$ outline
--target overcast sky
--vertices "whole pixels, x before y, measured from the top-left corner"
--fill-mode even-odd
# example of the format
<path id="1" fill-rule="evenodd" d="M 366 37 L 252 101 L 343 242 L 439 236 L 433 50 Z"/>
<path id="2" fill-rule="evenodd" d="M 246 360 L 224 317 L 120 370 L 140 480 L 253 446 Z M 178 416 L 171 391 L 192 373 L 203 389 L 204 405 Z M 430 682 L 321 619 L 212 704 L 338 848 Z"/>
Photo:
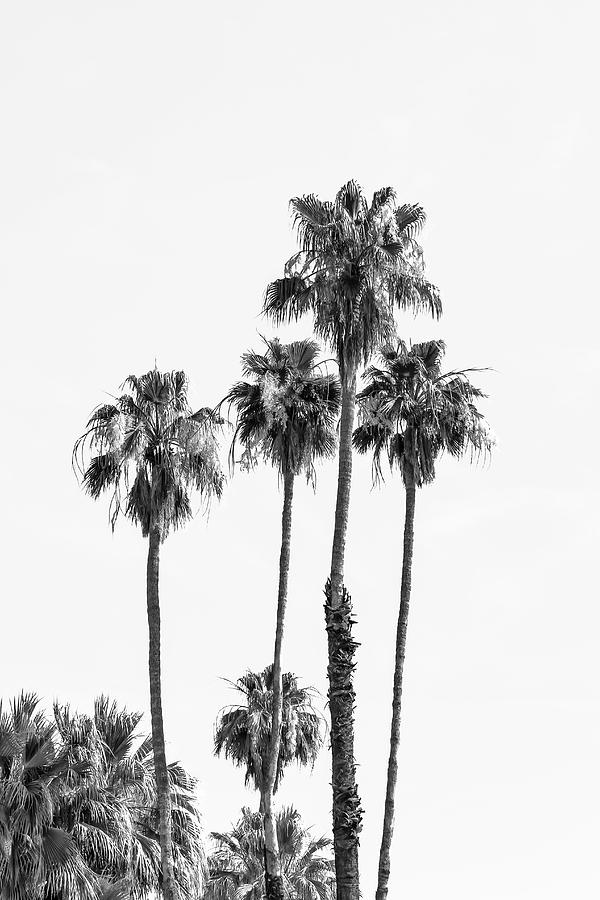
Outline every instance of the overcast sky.
<path id="1" fill-rule="evenodd" d="M 95 695 L 106 691 L 131 708 L 147 710 L 145 542 L 125 521 L 111 534 L 106 503 L 84 497 L 70 468 L 71 447 L 92 408 L 116 390 L 126 376 L 153 367 L 186 369 L 193 406 L 214 405 L 239 375 L 239 355 L 274 329 L 259 316 L 263 289 L 294 249 L 288 198 L 308 191 L 330 198 L 345 180 L 356 178 L 367 192 L 392 184 L 402 202 L 421 202 L 429 215 L 422 239 L 430 278 L 440 286 L 446 313 L 440 323 L 404 317 L 399 326 L 405 339 L 445 338 L 448 366 L 493 366 L 477 380 L 491 395 L 484 407 L 499 441 L 491 466 L 443 463 L 436 484 L 419 491 L 391 895 L 413 900 L 553 900 L 598 898 L 600 687 L 598 587 L 598 334 L 597 259 L 598 160 L 596 3 L 590 2 L 239 2 L 69 2 L 4 3 L 0 31 L 0 274 L 3 308 L 2 589 L 0 693 L 5 699 L 24 688 L 89 709 Z M 168 753 L 197 775 L 206 829 L 225 829 L 253 797 L 243 790 L 243 773 L 212 757 L 213 719 L 233 695 L 223 680 L 266 665 L 272 654 L 282 497 L 272 470 L 235 475 L 207 522 L 200 517 L 165 543 L 162 559 L 164 702 Z M 373 896 L 382 819 L 404 500 L 398 479 L 372 492 L 368 463 L 356 463 L 345 574 L 358 617 L 356 756 L 365 818 L 361 849 L 363 895 Z M 326 694 L 322 588 L 329 566 L 336 473 L 333 462 L 320 470 L 316 495 L 302 484 L 296 496 L 285 667 Z M 320 834 L 330 829 L 330 756 L 325 750 L 313 773 L 289 772 L 280 792 Z M 309 320 L 283 334 L 310 334 Z"/>

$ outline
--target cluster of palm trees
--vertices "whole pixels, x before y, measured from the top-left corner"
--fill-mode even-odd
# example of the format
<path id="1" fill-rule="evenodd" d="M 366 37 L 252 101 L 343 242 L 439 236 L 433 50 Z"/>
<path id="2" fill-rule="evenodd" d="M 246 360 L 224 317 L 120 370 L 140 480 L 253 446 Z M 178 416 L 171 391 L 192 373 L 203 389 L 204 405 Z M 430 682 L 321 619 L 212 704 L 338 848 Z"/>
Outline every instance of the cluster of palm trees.
<path id="1" fill-rule="evenodd" d="M 262 727 L 246 730 L 234 709 L 220 717 L 215 747 L 246 768 L 246 777 L 259 790 L 262 825 L 264 890 L 269 900 L 295 896 L 287 874 L 273 798 L 286 763 L 298 755 L 309 762 L 319 741 L 304 745 L 285 715 L 293 707 L 281 668 L 291 546 L 294 482 L 298 475 L 312 476 L 319 460 L 338 455 L 338 480 L 330 570 L 325 581 L 332 778 L 333 843 L 337 900 L 359 900 L 358 844 L 362 818 L 354 754 L 354 653 L 352 600 L 343 579 L 350 505 L 353 451 L 373 453 L 373 478 L 380 481 L 386 457 L 391 470 L 399 469 L 406 491 L 404 545 L 393 693 L 390 749 L 377 895 L 379 900 L 387 897 L 397 772 L 402 682 L 411 581 L 415 490 L 432 481 L 439 455 L 487 454 L 492 442 L 476 402 L 483 394 L 469 382 L 470 370 L 441 372 L 445 346 L 440 340 L 409 346 L 397 338 L 394 313 L 397 308 L 439 317 L 442 309 L 438 289 L 425 278 L 423 254 L 416 237 L 426 218 L 420 205 L 397 204 L 393 188 L 378 189 L 369 203 L 358 184 L 350 180 L 330 202 L 309 195 L 293 199 L 290 205 L 300 248 L 285 264 L 283 275 L 266 287 L 262 313 L 277 325 L 309 315 L 315 335 L 336 358 L 337 374 L 328 373 L 319 361 L 320 347 L 313 338 L 284 345 L 277 339 L 267 341 L 261 351 L 242 356 L 243 380 L 234 385 L 218 405 L 193 412 L 187 398 L 187 379 L 183 372 L 161 373 L 156 369 L 125 381 L 123 394 L 113 403 L 96 408 L 73 452 L 87 491 L 93 498 L 110 491 L 112 526 L 121 512 L 139 525 L 148 542 L 147 589 L 151 715 L 161 857 L 161 888 L 165 900 L 187 896 L 176 865 L 174 799 L 166 760 L 161 701 L 159 570 L 160 546 L 170 532 L 191 518 L 190 493 L 196 489 L 207 503 L 220 496 L 225 482 L 217 451 L 225 415 L 234 416 L 230 463 L 251 469 L 260 459 L 272 465 L 283 485 L 282 531 L 273 664 L 259 676 L 249 674 L 243 684 L 248 703 L 264 703 L 254 711 Z M 250 843 L 257 837 L 258 819 L 244 812 L 242 832 Z"/>
<path id="2" fill-rule="evenodd" d="M 44 713 L 35 694 L 21 694 L 4 710 L 0 702 L 0 896 L 5 900 L 124 900 L 128 898 L 143 900 L 153 894 L 161 880 L 161 851 L 158 832 L 159 815 L 152 738 L 137 732 L 141 714 L 126 712 L 105 697 L 97 698 L 92 716 L 73 713 L 69 706 L 55 703 L 50 717 Z M 199 897 L 207 868 L 195 795 L 195 781 L 179 764 L 171 764 L 167 771 L 172 812 L 172 851 L 174 871 L 184 897 Z"/>

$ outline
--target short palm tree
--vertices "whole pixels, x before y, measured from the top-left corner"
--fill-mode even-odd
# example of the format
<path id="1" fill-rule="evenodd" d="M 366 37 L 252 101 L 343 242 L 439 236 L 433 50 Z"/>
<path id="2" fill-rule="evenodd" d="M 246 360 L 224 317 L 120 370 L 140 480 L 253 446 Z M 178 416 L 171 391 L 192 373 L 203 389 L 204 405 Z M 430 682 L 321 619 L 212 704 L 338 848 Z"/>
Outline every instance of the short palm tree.
<path id="1" fill-rule="evenodd" d="M 273 723 L 264 796 L 265 840 L 267 867 L 267 900 L 280 900 L 283 891 L 273 807 L 273 796 L 279 747 L 282 712 L 282 667 L 281 659 L 287 598 L 291 543 L 293 491 L 296 476 L 302 473 L 312 477 L 316 459 L 334 455 L 336 443 L 335 429 L 340 401 L 339 380 L 332 374 L 323 374 L 317 360 L 320 348 L 314 341 L 306 340 L 283 344 L 276 339 L 266 342 L 266 353 L 248 352 L 242 358 L 243 375 L 251 380 L 236 382 L 224 400 L 237 409 L 237 419 L 232 446 L 232 461 L 237 441 L 244 446 L 243 463 L 250 465 L 259 457 L 272 464 L 283 482 L 284 489 L 277 607 L 273 667 Z"/>
<path id="2" fill-rule="evenodd" d="M 45 716 L 35 695 L 21 694 L 3 714 L 0 706 L 0 897 L 4 900 L 108 900 L 122 897 L 131 900 L 148 900 L 160 888 L 161 858 L 158 832 L 158 811 L 151 738 L 135 733 L 141 715 L 120 710 L 105 698 L 97 699 L 93 717 L 71 713 L 68 706 L 55 704 L 53 717 Z M 206 867 L 198 814 L 193 794 L 194 782 L 179 764 L 169 766 L 173 812 L 173 842 L 176 876 L 185 900 L 196 900 L 201 890 Z"/>
<path id="3" fill-rule="evenodd" d="M 70 829 L 87 864 L 93 872 L 115 884 L 127 886 L 127 897 L 145 900 L 159 889 L 161 878 L 161 856 L 159 840 L 157 790 L 151 737 L 137 733 L 142 714 L 118 708 L 117 703 L 101 696 L 95 703 L 93 716 L 72 714 L 68 706 L 54 705 L 54 717 L 62 746 L 71 758 L 87 764 L 85 777 L 73 782 L 57 804 L 54 820 Z M 206 867 L 199 815 L 195 800 L 195 780 L 177 763 L 168 765 L 172 819 L 173 852 L 175 877 L 181 896 L 187 900 L 196 900 L 201 889 Z"/>
<path id="4" fill-rule="evenodd" d="M 350 181 L 339 190 L 333 202 L 321 200 L 312 194 L 292 199 L 291 206 L 301 249 L 287 262 L 284 276 L 268 285 L 263 310 L 277 322 L 298 318 L 305 313 L 313 314 L 315 333 L 335 352 L 340 372 L 342 390 L 338 482 L 330 577 L 326 586 L 331 725 L 333 812 L 333 825 L 338 899 L 359 900 L 358 844 L 362 813 L 355 779 L 352 671 L 355 644 L 351 636 L 352 617 L 350 599 L 344 587 L 344 559 L 351 484 L 352 448 L 358 370 L 394 333 L 394 308 L 424 310 L 437 317 L 442 313 L 438 290 L 424 278 L 423 253 L 415 238 L 426 217 L 419 205 L 396 205 L 394 189 L 388 187 L 378 190 L 369 204 L 357 182 Z"/>
<path id="5" fill-rule="evenodd" d="M 484 394 L 469 381 L 468 373 L 475 370 L 454 371 L 442 374 L 441 367 L 445 347 L 442 341 L 431 341 L 408 348 L 401 342 L 381 353 L 381 367 L 370 367 L 365 374 L 366 387 L 358 395 L 361 423 L 353 435 L 354 446 L 361 454 L 372 450 L 374 481 L 382 478 L 382 460 L 387 458 L 390 468 L 399 470 L 405 487 L 406 501 L 400 604 L 396 641 L 390 745 L 383 830 L 379 862 L 377 900 L 384 900 L 387 896 L 390 870 L 390 852 L 394 822 L 394 798 L 397 779 L 402 687 L 411 584 L 416 489 L 434 481 L 436 460 L 444 452 L 459 458 L 469 451 L 475 456 L 488 453 L 493 444 L 482 416 L 475 404 Z"/>
<path id="6" fill-rule="evenodd" d="M 226 833 L 212 832 L 212 837 L 216 845 L 214 852 L 209 856 L 209 879 L 203 900 L 261 900 L 265 895 L 265 886 L 263 858 L 264 852 L 263 824 L 261 815 L 244 807 L 239 821 L 231 831 Z M 331 841 L 324 837 L 313 839 L 309 830 L 303 827 L 299 814 L 293 807 L 286 807 L 276 814 L 276 824 L 278 843 L 280 851 L 283 887 L 283 897 L 287 900 L 333 900 L 335 892 L 334 861 L 324 853 L 331 847 Z"/>
<path id="7" fill-rule="evenodd" d="M 248 672 L 231 685 L 242 695 L 242 701 L 226 708 L 219 714 L 215 729 L 215 755 L 222 754 L 236 765 L 245 769 L 245 783 L 254 787 L 260 794 L 260 812 L 264 815 L 265 793 L 267 788 L 272 730 L 274 685 L 273 666 L 269 665 L 260 673 Z M 294 762 L 304 766 L 313 764 L 323 743 L 323 720 L 312 704 L 313 690 L 299 686 L 296 676 L 285 672 L 282 676 L 282 712 L 279 751 L 275 775 L 274 792 L 278 788 L 287 766 Z"/>
<path id="8" fill-rule="evenodd" d="M 55 822 L 56 804 L 66 785 L 82 776 L 84 768 L 72 761 L 55 739 L 55 727 L 39 709 L 39 700 L 35 695 L 24 693 L 12 701 L 6 710 L 0 702 L 0 899 L 5 900 L 43 900 L 50 896 L 95 900 L 97 883 L 93 873 L 89 870 L 72 833 Z"/>
<path id="9" fill-rule="evenodd" d="M 190 493 L 195 488 L 205 500 L 221 495 L 223 480 L 217 454 L 216 419 L 209 409 L 202 409 L 193 414 L 187 399 L 187 378 L 183 372 L 160 373 L 156 368 L 139 377 L 131 376 L 123 383 L 127 391 L 112 404 L 102 405 L 94 411 L 82 436 L 75 444 L 74 456 L 83 471 L 86 451 L 93 453 L 83 472 L 83 487 L 95 500 L 105 491 L 112 491 L 111 520 L 113 528 L 120 511 L 141 527 L 142 535 L 149 540 L 147 571 L 147 606 L 149 633 L 149 675 L 153 748 L 158 792 L 159 826 L 162 866 L 162 889 L 165 900 L 175 900 L 177 888 L 174 878 L 169 778 L 166 762 L 161 690 L 159 577 L 160 546 L 171 530 L 180 527 L 192 517 Z"/>

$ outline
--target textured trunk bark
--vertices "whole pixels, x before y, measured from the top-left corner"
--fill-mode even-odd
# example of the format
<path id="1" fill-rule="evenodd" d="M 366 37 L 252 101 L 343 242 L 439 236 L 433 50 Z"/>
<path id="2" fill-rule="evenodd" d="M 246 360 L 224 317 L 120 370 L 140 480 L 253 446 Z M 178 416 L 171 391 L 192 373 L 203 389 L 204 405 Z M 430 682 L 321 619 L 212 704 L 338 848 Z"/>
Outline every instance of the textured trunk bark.
<path id="1" fill-rule="evenodd" d="M 162 894 L 165 900 L 177 900 L 177 890 L 174 876 L 173 863 L 171 821 L 170 787 L 166 759 L 162 710 L 161 685 L 159 580 L 160 530 L 154 527 L 150 532 L 147 569 L 147 607 L 149 634 L 149 672 L 152 736 L 159 815 L 159 832 L 162 872 Z"/>
<path id="2" fill-rule="evenodd" d="M 406 501 L 400 605 L 397 627 L 392 707 L 392 717 L 383 828 L 378 870 L 378 883 L 375 900 L 387 900 L 390 870 L 390 852 L 393 835 L 395 806 L 395 794 L 398 770 L 398 752 L 400 735 L 402 684 L 411 588 L 411 579 L 414 533 L 415 485 L 413 481 L 406 485 Z"/>
<path id="3" fill-rule="evenodd" d="M 280 737 L 282 717 L 282 674 L 281 657 L 287 596 L 291 540 L 294 475 L 289 473 L 284 476 L 284 499 L 282 515 L 282 535 L 280 555 L 277 614 L 273 666 L 273 698 L 272 725 L 267 772 L 266 787 L 261 803 L 263 813 L 265 844 L 265 887 L 267 900 L 283 900 L 284 894 L 273 802 L 280 745 Z"/>
<path id="4" fill-rule="evenodd" d="M 328 635 L 328 668 L 331 727 L 333 812 L 333 826 L 337 900 L 359 900 L 359 881 L 358 848 L 362 815 L 355 777 L 356 767 L 354 757 L 354 692 L 352 682 L 356 644 L 351 637 L 351 600 L 344 586 L 344 559 L 350 497 L 352 466 L 352 436 L 354 424 L 356 393 L 356 369 L 345 376 L 342 385 L 338 480 L 330 579 L 326 587 L 326 624 Z"/>

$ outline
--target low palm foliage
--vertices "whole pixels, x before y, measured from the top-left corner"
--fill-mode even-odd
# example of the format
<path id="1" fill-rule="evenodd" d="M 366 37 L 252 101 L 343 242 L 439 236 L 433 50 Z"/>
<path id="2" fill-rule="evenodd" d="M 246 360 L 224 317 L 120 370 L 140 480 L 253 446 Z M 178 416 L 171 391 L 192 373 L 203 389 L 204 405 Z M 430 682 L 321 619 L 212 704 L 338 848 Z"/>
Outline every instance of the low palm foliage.
<path id="1" fill-rule="evenodd" d="M 46 717 L 34 695 L 25 694 L 14 700 L 7 711 L 0 710 L 0 896 L 5 900 L 106 900 L 124 897 L 144 900 L 153 896 L 160 886 L 161 862 L 157 828 L 158 814 L 151 739 L 136 732 L 141 715 L 121 710 L 105 698 L 97 699 L 93 716 L 73 714 L 68 706 L 55 705 L 52 718 Z M 205 861 L 199 818 L 194 799 L 194 783 L 180 765 L 169 766 L 172 786 L 175 866 L 183 897 L 195 900 L 201 890 Z"/>
<path id="2" fill-rule="evenodd" d="M 264 876 L 264 845 L 262 816 L 247 808 L 242 809 L 241 818 L 232 831 L 225 833 L 213 832 L 211 836 L 216 846 L 209 858 L 209 878 L 204 895 L 204 900 L 261 900 L 265 893 Z M 331 841 L 323 837 L 315 840 L 302 825 L 299 813 L 290 806 L 279 811 L 275 819 L 280 854 L 284 897 L 288 900 L 332 900 L 335 895 L 334 862 L 327 854 L 331 846 Z"/>

